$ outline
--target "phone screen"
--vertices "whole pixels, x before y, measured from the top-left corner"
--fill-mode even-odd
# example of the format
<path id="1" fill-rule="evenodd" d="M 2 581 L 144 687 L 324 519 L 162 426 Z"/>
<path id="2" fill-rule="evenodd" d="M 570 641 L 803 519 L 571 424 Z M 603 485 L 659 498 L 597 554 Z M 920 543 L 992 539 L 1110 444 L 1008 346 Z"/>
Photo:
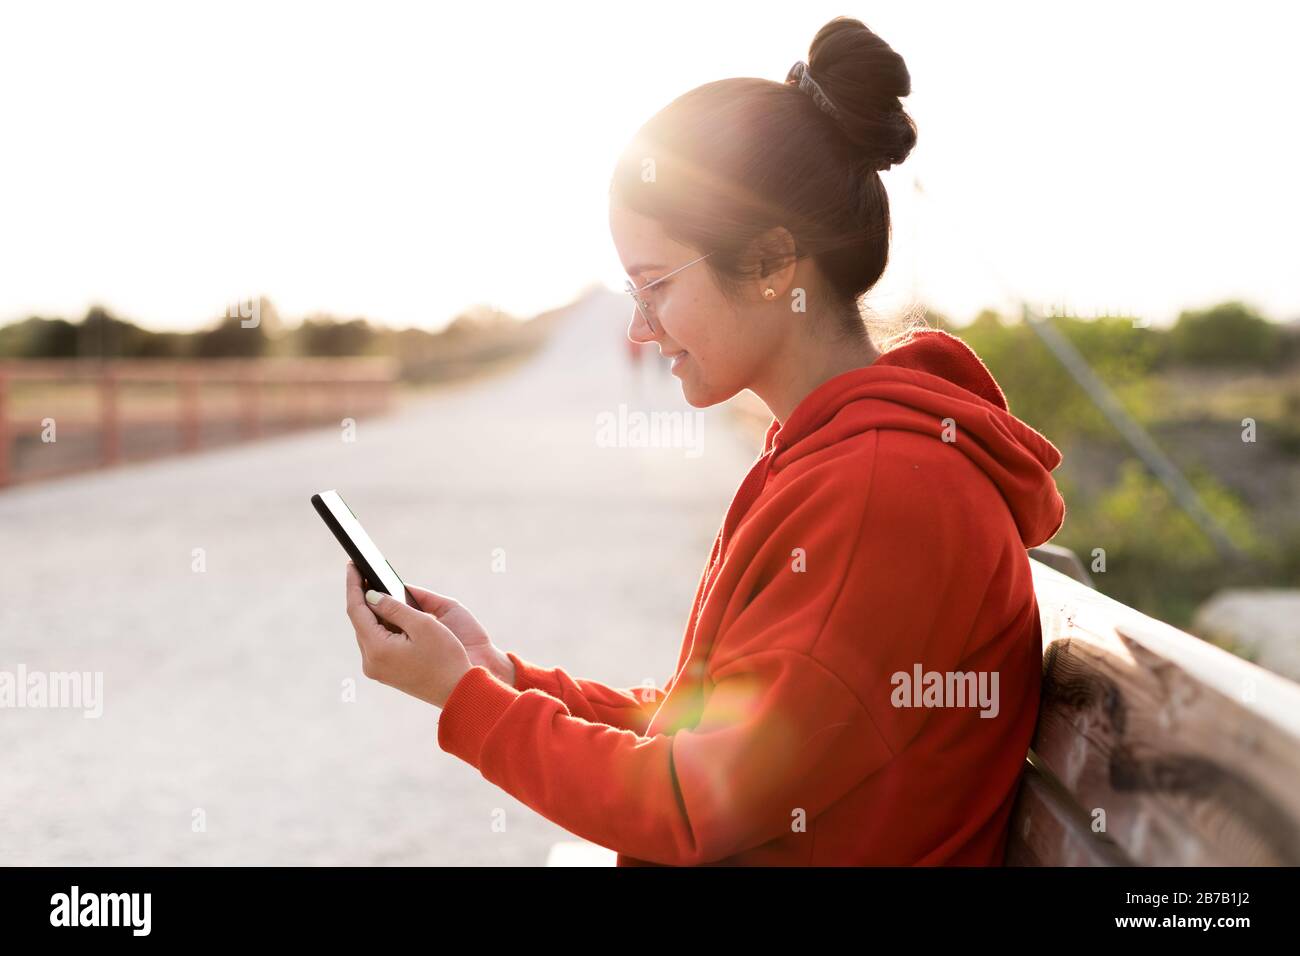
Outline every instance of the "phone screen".
<path id="1" fill-rule="evenodd" d="M 401 601 L 406 602 L 406 592 L 404 583 L 373 542 L 349 507 L 334 489 L 318 494 L 322 502 L 371 568 L 389 594 Z"/>

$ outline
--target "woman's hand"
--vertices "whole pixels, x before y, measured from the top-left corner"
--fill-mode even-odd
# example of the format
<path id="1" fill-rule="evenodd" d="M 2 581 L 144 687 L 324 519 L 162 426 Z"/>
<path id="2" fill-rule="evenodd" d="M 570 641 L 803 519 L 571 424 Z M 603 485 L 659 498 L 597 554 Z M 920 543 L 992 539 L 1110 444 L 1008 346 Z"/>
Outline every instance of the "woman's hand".
<path id="1" fill-rule="evenodd" d="M 494 646 L 486 631 L 469 610 L 454 599 L 414 585 L 407 585 L 408 589 L 424 611 L 435 616 L 439 622 L 449 629 L 465 649 L 472 665 L 484 667 L 504 682 L 514 687 L 515 667 L 506 654 Z"/>
<path id="2" fill-rule="evenodd" d="M 368 604 L 363 594 L 361 575 L 350 560 L 347 564 L 347 613 L 354 627 L 363 662 L 363 674 L 441 708 L 460 679 L 474 666 L 467 649 L 458 636 L 434 615 L 414 608 L 386 594 L 369 592 L 379 600 L 376 604 Z M 410 588 L 427 610 L 426 594 L 436 601 L 437 596 L 422 589 Z M 386 629 L 383 620 L 401 629 L 397 634 Z M 477 623 L 467 611 L 455 605 L 476 627 Z"/>

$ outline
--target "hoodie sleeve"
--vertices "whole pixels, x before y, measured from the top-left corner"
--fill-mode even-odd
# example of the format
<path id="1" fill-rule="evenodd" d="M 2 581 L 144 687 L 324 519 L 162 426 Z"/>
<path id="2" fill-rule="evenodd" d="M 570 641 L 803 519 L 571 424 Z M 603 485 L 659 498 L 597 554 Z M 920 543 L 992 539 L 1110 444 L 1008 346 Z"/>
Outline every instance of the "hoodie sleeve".
<path id="1" fill-rule="evenodd" d="M 742 613 L 734 625 L 767 648 L 730 660 L 711 673 L 712 688 L 693 727 L 650 737 L 576 716 L 563 699 L 535 688 L 519 691 L 478 666 L 466 673 L 445 703 L 438 726 L 438 746 L 478 768 L 483 776 L 540 814 L 578 836 L 636 858 L 668 865 L 696 865 L 722 859 L 800 830 L 799 822 L 812 820 L 865 777 L 892 759 L 892 752 L 853 690 L 819 661 L 800 651 L 772 646 L 792 622 L 779 616 Z"/>
<path id="2" fill-rule="evenodd" d="M 667 693 L 662 689 L 648 686 L 624 689 L 614 688 L 592 680 L 574 678 L 561 668 L 545 668 L 526 661 L 513 652 L 505 652 L 515 667 L 515 690 L 537 689 L 562 701 L 570 714 L 593 723 L 599 723 L 643 734 Z"/>

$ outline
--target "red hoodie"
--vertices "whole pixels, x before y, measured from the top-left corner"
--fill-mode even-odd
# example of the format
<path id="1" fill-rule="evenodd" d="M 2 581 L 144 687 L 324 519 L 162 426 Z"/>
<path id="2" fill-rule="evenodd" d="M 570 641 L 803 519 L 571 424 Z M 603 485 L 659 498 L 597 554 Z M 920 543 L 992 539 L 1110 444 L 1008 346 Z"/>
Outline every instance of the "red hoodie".
<path id="1" fill-rule="evenodd" d="M 872 363 L 827 380 L 807 395 L 784 423 L 770 423 L 763 450 L 731 503 L 698 588 L 674 676 L 664 689 L 618 689 L 509 656 L 517 668 L 516 687 L 475 666 L 456 685 L 439 717 L 438 742 L 518 800 L 574 834 L 618 852 L 618 865 L 997 865 L 1003 862 L 1009 815 L 1038 712 L 1042 654 L 1040 625 L 1026 549 L 1048 540 L 1061 526 L 1066 510 L 1050 473 L 1062 456 L 1047 439 L 1009 413 L 1004 395 L 980 359 L 960 339 L 940 330 L 922 329 Z"/>

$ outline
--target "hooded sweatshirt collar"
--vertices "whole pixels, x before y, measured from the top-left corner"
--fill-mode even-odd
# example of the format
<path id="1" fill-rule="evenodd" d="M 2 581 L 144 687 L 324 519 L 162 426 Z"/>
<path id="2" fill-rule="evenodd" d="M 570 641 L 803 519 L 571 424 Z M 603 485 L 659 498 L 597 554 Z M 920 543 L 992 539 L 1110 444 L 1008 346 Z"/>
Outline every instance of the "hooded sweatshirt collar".
<path id="1" fill-rule="evenodd" d="M 756 498 L 770 477 L 806 455 L 864 430 L 893 428 L 920 432 L 946 441 L 977 464 L 996 485 L 1009 506 L 1026 547 L 1033 547 L 1049 539 L 1062 525 L 1066 509 L 1050 472 L 1060 464 L 1061 453 L 1047 438 L 1011 414 L 1004 394 L 978 355 L 958 337 L 939 329 L 919 328 L 870 365 L 841 373 L 818 386 L 797 405 L 784 424 L 773 419 L 765 436 L 763 455 L 742 490 L 746 498 Z M 742 502 L 737 519 L 752 502 Z"/>

